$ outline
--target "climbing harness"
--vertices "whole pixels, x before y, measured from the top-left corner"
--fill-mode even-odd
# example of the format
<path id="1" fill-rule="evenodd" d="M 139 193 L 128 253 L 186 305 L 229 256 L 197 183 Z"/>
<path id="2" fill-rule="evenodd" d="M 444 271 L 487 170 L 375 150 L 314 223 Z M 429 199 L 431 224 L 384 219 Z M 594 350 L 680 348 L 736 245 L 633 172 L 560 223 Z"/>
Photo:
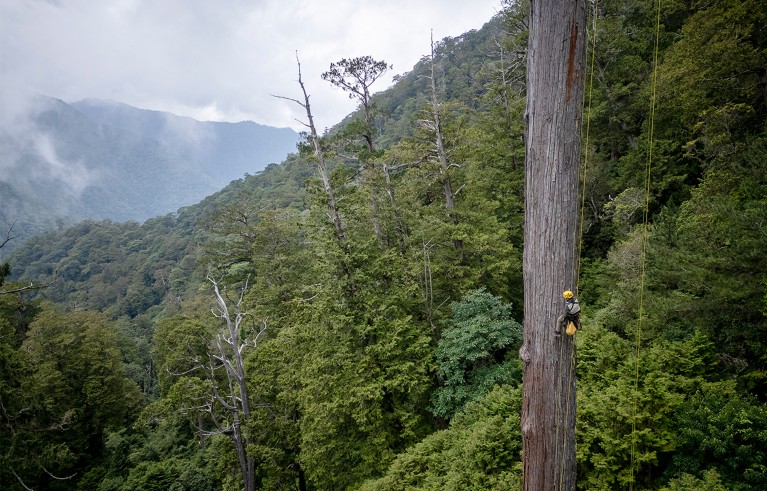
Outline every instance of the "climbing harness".
<path id="1" fill-rule="evenodd" d="M 571 290 L 567 290 L 562 294 L 565 299 L 565 307 L 566 311 L 563 320 L 567 327 L 565 332 L 572 337 L 580 326 L 580 322 L 579 318 L 580 314 L 580 308 L 579 303 Z"/>

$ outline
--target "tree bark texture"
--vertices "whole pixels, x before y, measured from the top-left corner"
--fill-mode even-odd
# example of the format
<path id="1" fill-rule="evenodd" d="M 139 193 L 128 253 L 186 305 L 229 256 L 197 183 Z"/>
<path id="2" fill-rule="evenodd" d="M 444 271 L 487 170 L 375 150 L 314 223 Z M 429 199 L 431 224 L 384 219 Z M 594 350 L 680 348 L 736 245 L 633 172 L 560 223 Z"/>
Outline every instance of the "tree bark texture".
<path id="1" fill-rule="evenodd" d="M 575 425 L 576 417 L 574 337 L 556 334 L 557 318 L 564 313 L 563 291 L 576 289 L 579 203 L 579 168 L 585 41 L 586 1 L 532 0 L 531 6 L 527 72 L 525 221 L 523 265 L 524 283 L 524 344 L 520 352 L 524 365 L 522 423 L 525 490 L 575 490 Z"/>

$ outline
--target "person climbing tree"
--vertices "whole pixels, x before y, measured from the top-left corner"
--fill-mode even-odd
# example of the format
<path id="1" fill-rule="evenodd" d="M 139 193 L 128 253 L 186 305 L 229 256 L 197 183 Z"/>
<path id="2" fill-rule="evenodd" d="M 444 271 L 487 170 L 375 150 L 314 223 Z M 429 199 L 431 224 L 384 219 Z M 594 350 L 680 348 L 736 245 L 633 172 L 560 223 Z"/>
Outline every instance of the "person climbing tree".
<path id="1" fill-rule="evenodd" d="M 556 334 L 561 334 L 562 327 L 566 325 L 566 333 L 572 337 L 580 326 L 579 318 L 581 309 L 578 301 L 571 290 L 566 290 L 563 294 L 565 301 L 565 307 L 566 311 L 560 318 L 560 322 L 558 322 Z"/>
<path id="2" fill-rule="evenodd" d="M 575 444 L 576 408 L 575 345 L 573 336 L 556 336 L 557 320 L 562 314 L 560 285 L 576 285 L 578 269 L 578 232 L 581 142 L 584 84 L 586 13 L 587 1 L 532 0 L 530 6 L 526 77 L 525 142 L 525 195 L 523 267 L 524 295 L 524 343 L 519 353 L 524 365 L 521 425 L 523 444 L 523 491 L 549 490 L 572 491 L 576 490 L 576 459 Z"/>

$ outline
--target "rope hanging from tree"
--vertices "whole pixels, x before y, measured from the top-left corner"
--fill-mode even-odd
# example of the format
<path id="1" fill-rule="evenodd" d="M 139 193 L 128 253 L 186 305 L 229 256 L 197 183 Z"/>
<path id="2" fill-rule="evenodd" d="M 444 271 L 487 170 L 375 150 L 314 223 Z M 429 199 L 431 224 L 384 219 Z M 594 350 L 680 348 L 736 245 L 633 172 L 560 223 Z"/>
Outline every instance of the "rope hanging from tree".
<path id="1" fill-rule="evenodd" d="M 576 276 L 575 294 L 570 290 L 565 290 L 562 295 L 565 300 L 565 314 L 561 317 L 562 321 L 558 321 L 557 330 L 565 329 L 565 333 L 571 338 L 572 342 L 568 366 L 568 374 L 565 382 L 568 387 L 566 415 L 569 414 L 572 385 L 571 381 L 575 370 L 575 334 L 580 327 L 580 307 L 576 296 L 579 291 L 579 283 L 582 263 L 583 233 L 585 216 L 586 176 L 589 160 L 590 125 L 593 94 L 593 81 L 595 69 L 596 37 L 597 37 L 596 22 L 598 10 L 598 0 L 595 0 L 592 17 L 592 44 L 588 88 L 588 99 L 585 117 L 585 151 L 581 173 L 581 189 L 580 218 L 577 241 L 577 254 L 578 262 Z M 561 465 L 559 489 L 562 489 L 564 476 L 564 458 L 560 458 L 560 445 L 558 444 L 556 450 L 557 458 Z M 565 423 L 561 443 L 561 453 L 564 455 L 569 435 L 569 426 Z M 563 339 L 560 343 L 559 366 L 562 367 L 564 343 Z M 558 408 L 557 420 L 559 425 L 564 423 L 561 408 Z"/>
<path id="2" fill-rule="evenodd" d="M 591 111 L 593 94 L 593 79 L 595 64 L 596 42 L 596 23 L 598 8 L 598 0 L 595 0 L 592 18 L 592 46 L 590 66 L 588 101 L 585 119 L 585 153 L 581 175 L 581 191 L 580 224 L 578 233 L 577 250 L 578 263 L 576 277 L 575 293 L 567 289 L 563 294 L 566 312 L 558 319 L 556 329 L 559 335 L 563 327 L 572 340 L 572 346 L 568 368 L 568 375 L 564 382 L 568 385 L 567 407 L 564 415 L 569 414 L 571 379 L 573 375 L 575 362 L 575 342 L 574 335 L 580 327 L 580 308 L 576 296 L 579 291 L 579 286 L 582 261 L 583 237 L 583 228 L 585 217 L 586 176 L 589 160 L 589 146 Z M 632 415 L 632 426 L 630 470 L 631 474 L 630 487 L 633 491 L 634 476 L 636 463 L 636 427 L 639 374 L 639 359 L 641 344 L 641 335 L 643 316 L 649 212 L 651 173 L 653 158 L 653 144 L 656 102 L 657 96 L 657 71 L 659 47 L 661 7 L 660 0 L 657 1 L 656 30 L 653 64 L 652 91 L 650 107 L 650 128 L 648 138 L 648 155 L 645 176 L 645 201 L 643 221 L 643 245 L 642 249 L 639 303 L 639 315 L 635 341 L 635 374 Z M 560 481 L 560 489 L 562 488 L 564 465 L 564 459 L 560 457 L 560 448 L 557 444 L 556 459 L 561 462 Z M 565 424 L 562 439 L 562 456 L 566 446 L 569 428 Z M 563 416 L 562 407 L 557 407 L 558 429 Z M 564 339 L 560 344 L 559 366 L 562 366 Z"/>
<path id="3" fill-rule="evenodd" d="M 653 63 L 652 92 L 650 103 L 650 125 L 648 137 L 648 154 L 645 173 L 645 202 L 643 214 L 643 225 L 641 263 L 638 320 L 635 339 L 635 371 L 634 390 L 632 408 L 632 429 L 630 459 L 630 480 L 629 489 L 633 491 L 634 478 L 636 463 L 636 454 L 637 434 L 636 430 L 637 410 L 641 340 L 644 306 L 644 301 L 649 215 L 649 206 L 651 186 L 651 174 L 653 159 L 655 116 L 657 93 L 657 80 L 661 9 L 661 1 L 657 0 L 656 15 L 656 27 Z"/>

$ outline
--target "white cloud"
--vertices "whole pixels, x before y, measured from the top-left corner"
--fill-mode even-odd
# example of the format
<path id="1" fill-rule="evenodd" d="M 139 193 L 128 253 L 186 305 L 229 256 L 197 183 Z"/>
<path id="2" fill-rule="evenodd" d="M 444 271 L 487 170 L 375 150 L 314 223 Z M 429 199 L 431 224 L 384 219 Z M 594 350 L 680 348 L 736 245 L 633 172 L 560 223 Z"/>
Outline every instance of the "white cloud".
<path id="1" fill-rule="evenodd" d="M 70 193 L 74 196 L 78 197 L 86 187 L 96 180 L 98 170 L 89 170 L 81 161 L 67 161 L 60 158 L 55 149 L 53 143 L 48 135 L 40 135 L 36 138 L 34 147 L 39 156 L 43 159 L 42 164 L 30 170 L 30 181 L 39 182 L 57 181 L 65 185 L 56 189 L 65 193 Z"/>
<path id="2" fill-rule="evenodd" d="M 435 40 L 481 27 L 500 7 L 500 0 L 258 0 L 254 1 L 238 0 L 59 0 L 53 3 L 39 0 L 3 0 L 0 4 L 0 92 L 9 87 L 23 88 L 71 101 L 92 97 L 115 100 L 145 108 L 163 110 L 200 119 L 235 121 L 249 119 L 269 125 L 300 127 L 295 119 L 301 119 L 301 108 L 269 96 L 273 93 L 297 98 L 295 54 L 297 49 L 319 127 L 331 126 L 355 108 L 353 102 L 320 78 L 320 74 L 339 58 L 366 55 L 394 64 L 392 76 L 409 70 L 429 49 L 429 32 L 433 28 Z M 385 89 L 392 77 L 380 81 L 376 90 Z"/>

